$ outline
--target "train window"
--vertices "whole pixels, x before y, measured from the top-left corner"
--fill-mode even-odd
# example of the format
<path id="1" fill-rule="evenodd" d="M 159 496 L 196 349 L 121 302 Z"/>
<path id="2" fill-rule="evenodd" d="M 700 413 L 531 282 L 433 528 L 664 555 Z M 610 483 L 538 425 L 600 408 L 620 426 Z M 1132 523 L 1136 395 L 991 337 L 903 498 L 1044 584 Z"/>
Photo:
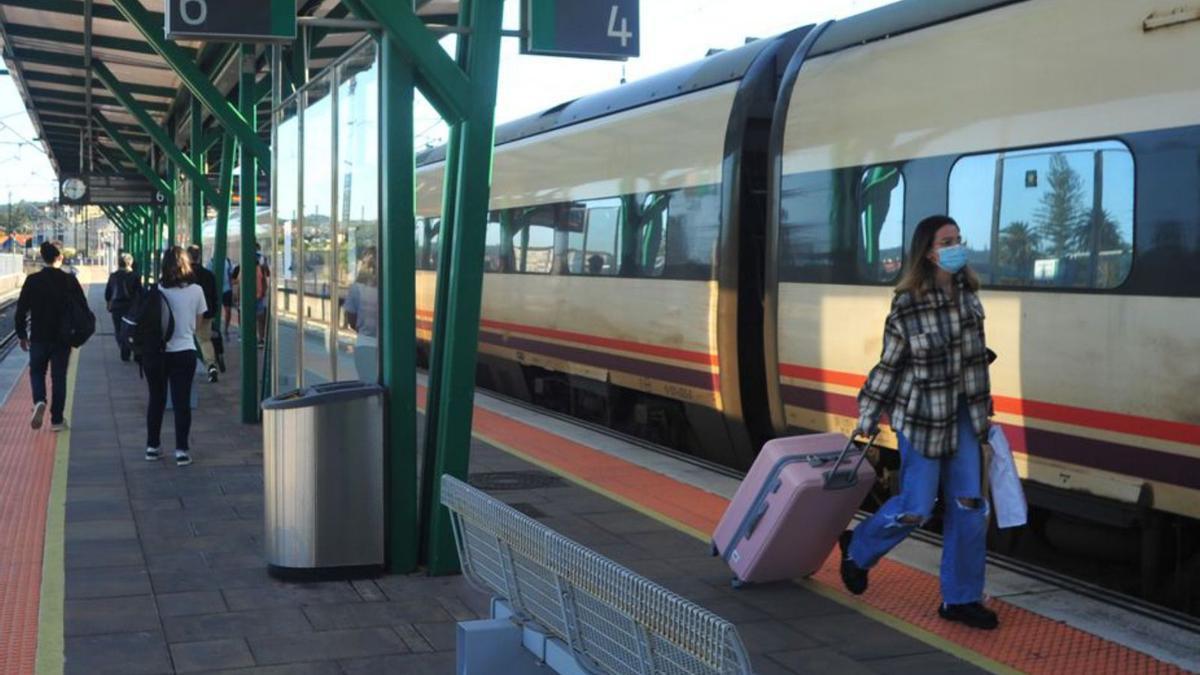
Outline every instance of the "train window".
<path id="1" fill-rule="evenodd" d="M 1119 286 L 1127 278 L 1132 261 L 1134 165 L 1130 150 L 1118 141 L 1100 141 L 968 156 L 959 160 L 951 171 L 949 189 L 949 214 L 959 222 L 971 253 L 969 261 L 985 283 L 1000 286 L 1109 289 Z"/>
<path id="2" fill-rule="evenodd" d="M 589 201 L 586 205 L 585 232 L 583 246 L 584 252 L 580 260 L 580 272 L 592 275 L 615 275 L 617 270 L 617 258 L 621 202 L 616 198 Z"/>
<path id="3" fill-rule="evenodd" d="M 861 281 L 891 283 L 896 279 L 902 266 L 903 248 L 904 179 L 897 165 L 871 167 L 862 172 L 858 191 L 859 233 L 859 268 Z"/>
<path id="4" fill-rule="evenodd" d="M 629 261 L 628 269 L 632 276 L 649 277 L 663 276 L 666 260 L 666 244 L 671 193 L 651 193 L 638 198 L 627 199 L 628 217 L 634 233 L 635 245 L 633 259 Z"/>
<path id="5" fill-rule="evenodd" d="M 493 211 L 489 213 L 485 236 L 485 272 L 502 272 L 506 270 L 504 250 L 502 244 L 503 235 L 499 212 Z"/>
<path id="6" fill-rule="evenodd" d="M 440 248 L 439 244 L 440 218 L 436 217 L 416 218 L 417 269 L 433 271 L 437 269 Z"/>

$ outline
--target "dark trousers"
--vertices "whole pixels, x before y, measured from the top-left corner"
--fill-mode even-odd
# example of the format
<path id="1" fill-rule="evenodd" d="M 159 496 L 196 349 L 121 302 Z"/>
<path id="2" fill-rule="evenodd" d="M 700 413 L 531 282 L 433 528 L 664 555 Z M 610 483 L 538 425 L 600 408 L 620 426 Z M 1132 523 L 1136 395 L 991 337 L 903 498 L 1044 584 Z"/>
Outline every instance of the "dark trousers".
<path id="1" fill-rule="evenodd" d="M 173 408 L 176 442 L 175 449 L 189 450 L 188 439 L 191 421 L 190 394 L 194 378 L 196 363 L 196 350 L 166 353 L 160 359 L 144 359 L 143 368 L 149 388 L 149 401 L 147 411 L 147 447 L 161 448 L 161 430 L 169 384 Z"/>
<path id="2" fill-rule="evenodd" d="M 131 349 L 121 341 L 121 333 L 122 319 L 129 308 L 115 308 L 111 311 L 114 333 L 114 337 L 120 350 L 120 356 L 122 361 L 129 361 L 131 357 Z"/>
<path id="3" fill-rule="evenodd" d="M 34 403 L 46 401 L 46 386 L 45 379 L 47 367 L 51 368 L 52 398 L 50 407 L 52 424 L 62 423 L 66 400 L 67 374 L 71 348 L 65 344 L 50 342 L 31 342 L 29 346 L 29 358 L 32 396 Z"/>

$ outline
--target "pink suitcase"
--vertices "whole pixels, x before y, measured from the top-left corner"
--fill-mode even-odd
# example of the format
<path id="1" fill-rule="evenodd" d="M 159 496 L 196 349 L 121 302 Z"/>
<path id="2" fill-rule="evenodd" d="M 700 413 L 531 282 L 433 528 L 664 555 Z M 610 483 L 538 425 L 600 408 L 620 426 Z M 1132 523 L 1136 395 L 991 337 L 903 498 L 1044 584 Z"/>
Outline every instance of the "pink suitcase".
<path id="1" fill-rule="evenodd" d="M 870 444 L 863 448 L 839 433 L 826 433 L 775 439 L 765 444 L 714 532 L 713 554 L 721 555 L 735 574 L 733 585 L 737 587 L 749 582 L 765 582 L 808 576 L 821 566 L 874 482 L 875 473 L 869 462 L 862 461 Z"/>

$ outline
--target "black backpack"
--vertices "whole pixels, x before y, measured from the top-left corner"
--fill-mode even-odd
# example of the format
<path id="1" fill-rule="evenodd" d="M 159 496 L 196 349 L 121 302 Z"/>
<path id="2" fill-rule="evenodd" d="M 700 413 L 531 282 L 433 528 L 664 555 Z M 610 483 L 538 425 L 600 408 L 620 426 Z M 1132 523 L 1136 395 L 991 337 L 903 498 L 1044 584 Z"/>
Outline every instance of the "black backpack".
<path id="1" fill-rule="evenodd" d="M 60 334 L 61 342 L 65 343 L 72 347 L 79 348 L 95 333 L 95 317 L 86 304 L 72 297 L 67 304 L 66 310 L 60 321 Z"/>
<path id="2" fill-rule="evenodd" d="M 165 353 L 166 346 L 173 334 L 175 325 L 172 312 L 169 304 L 157 285 L 151 285 L 145 292 L 137 296 L 131 309 L 123 316 L 120 331 L 120 339 L 122 344 L 128 345 L 137 361 L 145 367 L 147 360 L 161 359 Z"/>
<path id="3" fill-rule="evenodd" d="M 133 273 L 128 271 L 118 271 L 112 300 L 113 306 L 129 304 L 136 299 L 135 294 L 130 288 L 130 280 L 134 278 Z"/>

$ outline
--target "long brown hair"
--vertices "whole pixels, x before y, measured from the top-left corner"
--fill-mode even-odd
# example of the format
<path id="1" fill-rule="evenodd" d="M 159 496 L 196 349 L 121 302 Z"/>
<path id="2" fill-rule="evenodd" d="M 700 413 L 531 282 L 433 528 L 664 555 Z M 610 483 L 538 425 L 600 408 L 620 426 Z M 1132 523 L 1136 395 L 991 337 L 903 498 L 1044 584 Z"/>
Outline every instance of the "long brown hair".
<path id="1" fill-rule="evenodd" d="M 160 284 L 165 287 L 176 287 L 193 282 L 194 276 L 189 258 L 184 249 L 178 246 L 173 246 L 163 253 L 161 264 L 161 277 Z"/>
<path id="2" fill-rule="evenodd" d="M 911 241 L 907 266 L 894 291 L 898 294 L 909 292 L 920 300 L 926 288 L 932 287 L 938 267 L 928 257 L 933 247 L 935 236 L 938 230 L 945 225 L 953 225 L 959 227 L 955 220 L 945 215 L 934 215 L 925 218 L 918 223 Z M 966 285 L 971 291 L 978 291 L 980 284 L 978 277 L 969 266 L 964 266 L 961 271 Z"/>

